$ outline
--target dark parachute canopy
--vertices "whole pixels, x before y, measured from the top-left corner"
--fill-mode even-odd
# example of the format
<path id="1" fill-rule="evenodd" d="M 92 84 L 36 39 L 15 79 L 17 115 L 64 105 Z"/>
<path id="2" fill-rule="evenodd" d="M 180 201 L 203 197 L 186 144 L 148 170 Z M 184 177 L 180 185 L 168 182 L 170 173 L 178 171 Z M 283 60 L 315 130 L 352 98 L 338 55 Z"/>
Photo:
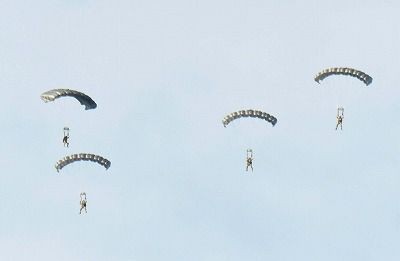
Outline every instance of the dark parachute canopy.
<path id="1" fill-rule="evenodd" d="M 365 73 L 361 71 L 355 69 L 343 67 L 339 67 L 337 68 L 329 68 L 324 70 L 320 72 L 315 76 L 314 80 L 318 83 L 323 80 L 327 77 L 333 75 L 347 75 L 358 78 L 360 80 L 364 82 L 367 86 L 372 83 L 372 77 Z"/>
<path id="2" fill-rule="evenodd" d="M 42 93 L 41 98 L 44 102 L 48 102 L 53 101 L 58 98 L 60 97 L 69 96 L 76 98 L 81 104 L 85 106 L 85 110 L 94 109 L 97 107 L 97 104 L 87 95 L 83 93 L 74 90 L 66 89 L 55 89 Z"/>
<path id="3" fill-rule="evenodd" d="M 81 154 L 75 154 L 68 156 L 65 157 L 57 162 L 55 166 L 57 172 L 67 165 L 77 161 L 82 161 L 80 160 L 86 161 L 90 161 L 95 162 L 103 166 L 107 169 L 111 166 L 111 162 L 108 160 L 102 157 L 97 155 L 84 153 L 79 153 Z"/>
<path id="4" fill-rule="evenodd" d="M 271 123 L 274 127 L 277 122 L 277 119 L 273 116 L 265 112 L 264 112 L 257 110 L 250 109 L 246 110 L 242 110 L 228 114 L 229 115 L 225 116 L 222 122 L 225 128 L 230 122 L 239 118 L 245 117 L 249 117 L 263 119 L 270 123 Z"/>

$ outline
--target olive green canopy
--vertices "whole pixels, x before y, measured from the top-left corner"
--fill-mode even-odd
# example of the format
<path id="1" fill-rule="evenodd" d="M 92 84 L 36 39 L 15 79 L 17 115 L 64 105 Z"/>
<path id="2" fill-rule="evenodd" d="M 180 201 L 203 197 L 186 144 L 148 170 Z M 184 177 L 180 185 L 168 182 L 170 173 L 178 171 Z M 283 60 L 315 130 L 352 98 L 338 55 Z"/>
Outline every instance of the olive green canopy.
<path id="1" fill-rule="evenodd" d="M 94 109 L 97 107 L 97 104 L 87 95 L 83 93 L 74 90 L 66 89 L 55 89 L 42 93 L 41 98 L 44 102 L 48 102 L 53 101 L 58 98 L 61 97 L 70 96 L 76 98 L 81 104 L 85 106 L 85 110 Z"/>
<path id="2" fill-rule="evenodd" d="M 320 72 L 315 76 L 314 80 L 318 83 L 323 80 L 327 77 L 333 75 L 347 75 L 358 78 L 360 80 L 364 82 L 367 86 L 372 83 L 372 77 L 365 73 L 361 71 L 355 69 L 343 67 L 338 67 L 336 68 L 329 68 L 324 70 Z"/>
<path id="3" fill-rule="evenodd" d="M 75 154 L 68 156 L 65 157 L 57 162 L 55 166 L 57 172 L 67 165 L 77 161 L 82 161 L 80 160 L 86 161 L 90 161 L 95 162 L 103 166 L 107 169 L 111 166 L 111 162 L 108 160 L 102 157 L 97 155 L 84 153 L 79 153 L 81 154 Z"/>
<path id="4" fill-rule="evenodd" d="M 250 109 L 246 110 L 242 110 L 228 114 L 229 115 L 225 116 L 222 122 L 225 128 L 230 122 L 231 122 L 236 119 L 244 117 L 249 117 L 263 119 L 268 122 L 272 124 L 273 126 L 277 123 L 277 119 L 273 116 L 265 112 L 264 112 L 257 110 Z"/>

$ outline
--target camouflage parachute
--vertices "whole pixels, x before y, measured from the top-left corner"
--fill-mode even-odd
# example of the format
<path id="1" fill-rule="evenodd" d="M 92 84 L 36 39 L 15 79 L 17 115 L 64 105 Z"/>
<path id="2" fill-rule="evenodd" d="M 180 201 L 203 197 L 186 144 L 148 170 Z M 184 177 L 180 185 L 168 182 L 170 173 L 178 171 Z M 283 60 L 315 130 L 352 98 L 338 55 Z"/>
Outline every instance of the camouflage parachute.
<path id="1" fill-rule="evenodd" d="M 225 116 L 222 122 L 225 128 L 230 122 L 231 122 L 236 119 L 244 117 L 249 117 L 263 119 L 268 122 L 272 124 L 274 127 L 277 122 L 277 119 L 273 116 L 265 112 L 264 112 L 257 110 L 249 109 L 247 110 L 242 110 L 235 112 L 228 114 L 230 115 Z"/>
<path id="2" fill-rule="evenodd" d="M 74 90 L 66 89 L 55 89 L 43 93 L 41 96 L 42 100 L 47 103 L 48 102 L 53 101 L 58 98 L 68 96 L 76 98 L 80 103 L 80 104 L 85 106 L 85 110 L 96 109 L 97 105 L 89 96 L 83 93 Z"/>
<path id="3" fill-rule="evenodd" d="M 77 161 L 82 161 L 80 160 L 86 161 L 90 161 L 95 162 L 103 166 L 107 169 L 111 166 L 111 162 L 108 160 L 102 157 L 97 155 L 84 153 L 79 153 L 81 154 L 75 154 L 68 156 L 65 157 L 57 162 L 55 166 L 57 172 L 67 165 Z"/>
<path id="4" fill-rule="evenodd" d="M 339 67 L 337 68 L 329 68 L 322 71 L 317 74 L 314 79 L 317 83 L 319 83 L 327 77 L 333 75 L 347 75 L 358 78 L 360 80 L 364 82 L 367 86 L 372 83 L 372 77 L 365 73 L 355 69 L 343 67 Z"/>

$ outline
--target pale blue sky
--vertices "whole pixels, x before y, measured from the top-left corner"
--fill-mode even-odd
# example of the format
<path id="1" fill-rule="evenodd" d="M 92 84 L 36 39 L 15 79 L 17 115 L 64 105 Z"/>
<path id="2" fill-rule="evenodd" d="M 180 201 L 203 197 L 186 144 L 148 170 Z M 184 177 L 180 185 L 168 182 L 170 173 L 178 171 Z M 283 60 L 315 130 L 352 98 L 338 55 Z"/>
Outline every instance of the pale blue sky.
<path id="1" fill-rule="evenodd" d="M 0 260 L 179 261 L 300 261 L 352 261 L 399 260 L 400 221 L 399 128 L 400 94 L 398 82 L 400 34 L 399 3 L 395 1 L 208 1 L 56 1 L 22 1 L 2 0 L 0 10 L 0 71 L 2 139 L 0 149 Z M 40 100 L 40 93 L 51 89 L 65 87 L 85 92 L 97 102 L 98 108 L 87 112 L 76 100 L 65 98 L 46 104 Z M 368 72 L 374 79 L 370 87 L 351 77 L 329 77 L 319 85 L 312 80 L 317 71 L 334 66 L 348 66 Z M 96 153 L 110 159 L 112 164 L 108 172 L 98 165 L 85 162 L 67 166 L 58 174 L 53 165 L 65 155 L 80 152 Z M 261 109 L 279 118 L 275 128 L 262 121 L 242 119 L 224 128 L 221 121 L 226 114 L 244 108 Z M 345 105 L 344 131 L 334 132 L 336 105 Z M 254 173 L 246 173 L 244 162 L 248 146 L 255 151 Z M 79 215 L 79 194 L 82 190 L 88 193 L 88 215 Z M 71 145 L 68 150 L 62 146 L 62 127 L 71 127 Z"/>

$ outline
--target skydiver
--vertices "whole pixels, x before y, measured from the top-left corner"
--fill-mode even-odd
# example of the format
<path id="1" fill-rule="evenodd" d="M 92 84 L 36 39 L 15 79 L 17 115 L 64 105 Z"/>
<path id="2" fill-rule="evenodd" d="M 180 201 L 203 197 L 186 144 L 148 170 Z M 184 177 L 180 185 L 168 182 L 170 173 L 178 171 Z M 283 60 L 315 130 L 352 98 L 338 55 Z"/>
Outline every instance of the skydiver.
<path id="1" fill-rule="evenodd" d="M 339 115 L 338 113 L 337 118 L 337 123 L 335 131 L 336 129 L 337 131 L 339 124 L 342 131 L 342 125 L 344 116 L 343 115 Z"/>
<path id="2" fill-rule="evenodd" d="M 85 213 L 87 213 L 86 205 L 87 206 L 86 194 L 82 193 L 81 193 L 80 197 L 81 196 L 80 204 L 81 206 L 79 215 L 80 213 L 81 215 L 81 211 L 84 209 L 85 209 Z M 83 195 L 86 197 L 82 198 L 82 196 Z"/>
<path id="3" fill-rule="evenodd" d="M 248 157 L 246 163 L 247 163 L 246 167 L 246 171 L 248 171 L 248 167 L 250 166 L 252 171 L 253 171 L 253 165 L 252 167 L 253 159 L 250 157 Z"/>
<path id="4" fill-rule="evenodd" d="M 70 137 L 67 135 L 65 135 L 63 139 L 64 148 L 65 146 L 69 147 L 68 138 Z"/>

